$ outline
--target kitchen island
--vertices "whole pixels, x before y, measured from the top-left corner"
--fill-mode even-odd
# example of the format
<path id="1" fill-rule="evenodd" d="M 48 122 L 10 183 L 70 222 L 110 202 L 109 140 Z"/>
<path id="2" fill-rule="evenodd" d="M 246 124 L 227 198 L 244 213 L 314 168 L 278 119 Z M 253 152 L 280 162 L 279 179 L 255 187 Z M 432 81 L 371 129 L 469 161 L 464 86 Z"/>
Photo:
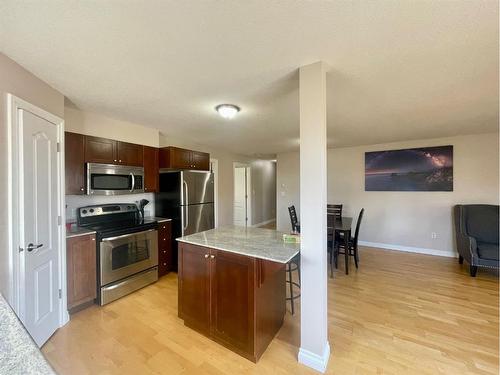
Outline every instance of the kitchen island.
<path id="1" fill-rule="evenodd" d="M 207 336 L 235 352 L 254 362 L 258 360 L 281 327 L 286 310 L 285 273 L 285 265 L 299 253 L 300 244 L 283 243 L 281 232 L 267 229 L 226 226 L 178 238 L 179 244 L 178 272 L 179 282 L 179 317 L 184 320 L 185 325 Z"/>

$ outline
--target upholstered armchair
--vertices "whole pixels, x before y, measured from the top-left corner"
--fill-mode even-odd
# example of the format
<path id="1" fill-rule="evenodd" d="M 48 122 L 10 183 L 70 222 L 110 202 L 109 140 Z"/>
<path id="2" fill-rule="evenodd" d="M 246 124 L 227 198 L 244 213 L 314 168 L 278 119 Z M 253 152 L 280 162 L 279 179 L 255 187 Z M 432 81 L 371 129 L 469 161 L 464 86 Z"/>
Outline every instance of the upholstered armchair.
<path id="1" fill-rule="evenodd" d="M 454 208 L 454 215 L 456 238 L 456 244 L 459 255 L 459 263 L 462 264 L 464 259 L 470 264 L 470 275 L 475 278 L 478 267 L 499 268 L 499 205 L 492 205 L 474 204 L 472 205 L 456 205 Z"/>

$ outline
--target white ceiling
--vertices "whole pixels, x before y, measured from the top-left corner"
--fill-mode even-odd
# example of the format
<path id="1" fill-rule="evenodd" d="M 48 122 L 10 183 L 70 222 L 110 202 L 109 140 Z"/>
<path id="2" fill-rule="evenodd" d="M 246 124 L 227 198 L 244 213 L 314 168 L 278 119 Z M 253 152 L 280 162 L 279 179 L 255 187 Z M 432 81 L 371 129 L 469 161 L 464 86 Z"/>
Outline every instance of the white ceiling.
<path id="1" fill-rule="evenodd" d="M 164 134 L 183 138 L 245 154 L 265 154 L 297 149 L 299 135 L 298 112 L 298 67 L 321 59 L 331 67 L 328 75 L 328 131 L 330 146 L 345 146 L 463 134 L 498 131 L 498 1 L 266 1 L 35 1 L 1 0 L 0 5 L 0 50 L 63 93 L 79 108 L 159 128 Z M 230 121 L 221 119 L 212 108 L 222 102 L 235 103 L 243 108 L 238 117 Z"/>

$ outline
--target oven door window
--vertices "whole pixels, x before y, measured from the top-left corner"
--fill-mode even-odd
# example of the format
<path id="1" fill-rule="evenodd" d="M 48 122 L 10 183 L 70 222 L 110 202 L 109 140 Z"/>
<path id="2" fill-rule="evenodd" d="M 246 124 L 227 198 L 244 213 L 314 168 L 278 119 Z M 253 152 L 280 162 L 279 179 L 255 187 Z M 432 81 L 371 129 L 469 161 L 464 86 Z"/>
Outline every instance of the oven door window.
<path id="1" fill-rule="evenodd" d="M 92 190 L 131 190 L 132 186 L 132 178 L 130 175 L 110 174 L 91 174 L 91 186 Z"/>
<path id="2" fill-rule="evenodd" d="M 115 270 L 141 262 L 150 259 L 150 254 L 149 241 L 145 238 L 143 239 L 138 239 L 135 241 L 116 246 L 112 250 L 112 262 L 111 266 L 112 270 Z"/>

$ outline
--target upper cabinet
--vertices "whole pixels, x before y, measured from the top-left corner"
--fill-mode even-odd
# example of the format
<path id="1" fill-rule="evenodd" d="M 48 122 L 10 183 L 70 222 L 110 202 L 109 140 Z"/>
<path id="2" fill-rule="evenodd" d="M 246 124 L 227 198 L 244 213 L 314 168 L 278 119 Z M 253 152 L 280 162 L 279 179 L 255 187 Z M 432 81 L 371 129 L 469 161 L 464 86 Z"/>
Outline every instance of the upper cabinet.
<path id="1" fill-rule="evenodd" d="M 143 149 L 144 178 L 144 186 L 145 192 L 158 192 L 159 174 L 159 152 L 158 148 L 144 146 Z"/>
<path id="2" fill-rule="evenodd" d="M 208 171 L 210 168 L 210 161 L 209 154 L 202 152 L 189 150 L 176 147 L 166 147 L 160 149 L 160 156 L 159 154 L 160 162 L 160 168 L 183 169 L 200 170 L 204 170 Z"/>
<path id="3" fill-rule="evenodd" d="M 85 138 L 83 135 L 69 132 L 65 132 L 65 168 L 66 172 L 65 176 L 66 194 L 71 195 L 78 195 L 85 194 L 85 175 L 84 171 L 85 155 L 84 151 L 85 149 Z"/>
<path id="4" fill-rule="evenodd" d="M 126 165 L 135 166 L 143 166 L 143 146 L 99 137 L 85 136 L 85 162 Z"/>
<path id="5" fill-rule="evenodd" d="M 108 164 L 118 164 L 117 153 L 117 141 L 105 138 L 95 137 L 89 136 L 85 136 L 85 162 L 101 163 Z"/>
<path id="6" fill-rule="evenodd" d="M 118 153 L 117 151 L 118 164 L 121 164 L 131 166 L 143 166 L 143 146 L 135 144 L 117 141 L 117 147 Z"/>

